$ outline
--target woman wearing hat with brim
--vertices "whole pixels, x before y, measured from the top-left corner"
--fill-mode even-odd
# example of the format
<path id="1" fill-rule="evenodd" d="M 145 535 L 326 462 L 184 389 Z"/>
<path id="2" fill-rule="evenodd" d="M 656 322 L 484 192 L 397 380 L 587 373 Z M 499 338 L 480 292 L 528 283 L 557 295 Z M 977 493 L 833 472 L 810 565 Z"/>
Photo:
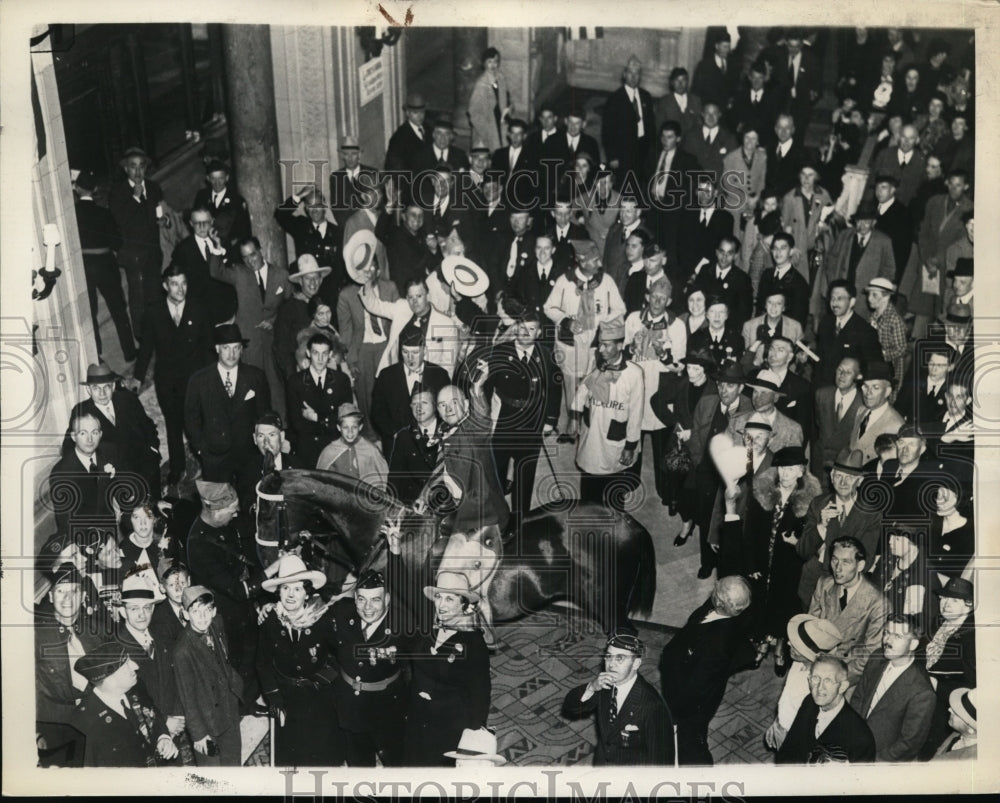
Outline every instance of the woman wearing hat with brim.
<path id="1" fill-rule="evenodd" d="M 480 598 L 464 573 L 441 571 L 434 585 L 423 588 L 424 595 L 434 603 L 436 626 L 432 633 L 421 637 L 416 647 L 418 658 L 414 660 L 407 719 L 404 759 L 405 766 L 452 766 L 446 753 L 454 750 L 465 729 L 475 730 L 486 726 L 489 713 L 491 689 L 488 649 L 482 631 L 475 626 L 474 614 Z"/>
<path id="2" fill-rule="evenodd" d="M 277 594 L 277 602 L 270 606 L 260 629 L 257 654 L 257 669 L 265 699 L 274 722 L 274 754 L 277 765 L 340 766 L 346 754 L 346 744 L 337 720 L 333 682 L 337 675 L 336 654 L 337 645 L 336 626 L 328 604 L 316 591 L 326 583 L 324 572 L 309 569 L 297 554 L 285 554 L 278 559 L 276 575 L 261 582 L 262 589 Z"/>
<path id="3" fill-rule="evenodd" d="M 810 504 L 822 491 L 819 480 L 808 473 L 806 456 L 801 446 L 789 446 L 776 451 L 769 469 L 754 476 L 753 494 L 747 505 L 744 541 L 744 568 L 753 584 L 753 594 L 755 602 L 754 637 L 758 644 L 757 663 L 761 662 L 771 646 L 775 648 L 775 673 L 780 677 L 787 673 L 789 659 L 785 628 L 789 618 L 802 612 L 797 592 L 802 564 L 795 548 L 804 529 Z"/>

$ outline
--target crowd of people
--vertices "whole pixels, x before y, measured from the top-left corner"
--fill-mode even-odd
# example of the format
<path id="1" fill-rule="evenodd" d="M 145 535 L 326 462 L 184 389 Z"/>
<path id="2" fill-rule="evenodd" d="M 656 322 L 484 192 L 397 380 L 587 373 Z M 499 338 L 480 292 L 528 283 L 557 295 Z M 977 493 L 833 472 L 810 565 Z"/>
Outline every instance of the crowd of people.
<path id="1" fill-rule="evenodd" d="M 381 169 L 364 164 L 358 139 L 344 135 L 330 185 L 304 184 L 273 212 L 295 247 L 290 271 L 269 259 L 227 165 L 213 160 L 185 218 L 192 233 L 163 255 L 162 228 L 175 225 L 141 148 L 127 150 L 104 209 L 93 200 L 98 179 L 86 169 L 76 177 L 77 214 L 96 329 L 97 290 L 104 296 L 131 371 L 126 379 L 102 361 L 90 367 L 48 488 L 56 526 L 39 559 L 51 587 L 37 613 L 36 666 L 39 762 L 46 766 L 236 765 L 241 761 L 240 716 L 270 716 L 277 763 L 373 766 L 503 763 L 489 730 L 490 654 L 476 614 L 481 597 L 462 571 L 443 571 L 425 591 L 439 627 L 414 639 L 403 634 L 383 575 L 371 572 L 337 589 L 297 554 L 268 555 L 254 538 L 255 487 L 265 474 L 297 468 L 333 471 L 367 482 L 438 520 L 442 534 L 488 527 L 510 533 L 547 494 L 535 484 L 538 459 L 557 443 L 574 450 L 581 498 L 637 514 L 643 500 L 681 519 L 676 548 L 698 531 L 701 580 L 716 576 L 715 589 L 662 652 L 660 692 L 638 675 L 646 645 L 628 628 L 610 634 L 600 674 L 565 698 L 567 716 L 597 715 L 597 764 L 711 764 L 708 731 L 732 672 L 772 661 L 785 684 L 766 740 L 781 764 L 964 757 L 975 750 L 973 301 L 974 165 L 971 53 L 917 31 L 772 29 L 761 52 L 733 54 L 729 33 L 712 29 L 696 70 L 673 69 L 668 94 L 655 100 L 642 86 L 642 64 L 632 57 L 605 103 L 597 142 L 585 109 L 540 102 L 531 120 L 511 103 L 497 50 L 487 49 L 469 111 L 473 138 L 468 153 L 455 143 L 455 122 L 443 113 L 427 125 L 425 99 L 412 92 Z M 150 367 L 167 443 L 139 401 Z M 845 166 L 868 171 L 862 197 L 846 202 Z M 824 52 L 838 48 L 836 87 L 822 86 Z M 176 494 L 184 478 L 196 481 L 200 506 Z M 818 120 L 824 91 L 838 100 L 831 120 Z M 805 147 L 810 126 L 828 133 L 819 149 Z M 639 493 L 644 461 L 655 482 Z"/>

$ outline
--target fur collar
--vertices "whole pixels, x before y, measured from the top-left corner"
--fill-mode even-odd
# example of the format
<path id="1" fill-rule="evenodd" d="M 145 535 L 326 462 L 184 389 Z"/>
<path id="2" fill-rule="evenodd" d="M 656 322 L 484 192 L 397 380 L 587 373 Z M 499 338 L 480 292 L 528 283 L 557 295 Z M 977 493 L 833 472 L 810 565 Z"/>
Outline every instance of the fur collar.
<path id="1" fill-rule="evenodd" d="M 754 497 L 765 511 L 773 511 L 779 498 L 779 492 L 777 484 L 778 477 L 776 468 L 770 468 L 754 476 L 753 489 Z M 821 494 L 821 488 L 818 480 L 808 472 L 803 477 L 803 487 L 793 491 L 789 499 L 789 504 L 794 516 L 801 518 L 805 516 L 812 500 Z"/>

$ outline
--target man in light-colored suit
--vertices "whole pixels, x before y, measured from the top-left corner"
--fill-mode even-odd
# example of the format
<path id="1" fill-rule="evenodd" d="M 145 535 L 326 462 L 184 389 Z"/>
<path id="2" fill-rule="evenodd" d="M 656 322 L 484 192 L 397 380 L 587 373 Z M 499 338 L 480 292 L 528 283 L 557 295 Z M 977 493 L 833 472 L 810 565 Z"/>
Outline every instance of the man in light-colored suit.
<path id="1" fill-rule="evenodd" d="M 811 473 L 819 479 L 824 488 L 829 488 L 828 472 L 839 452 L 849 446 L 852 430 L 857 417 L 857 411 L 863 407 L 862 396 L 856 384 L 861 371 L 858 360 L 850 356 L 841 360 L 836 370 L 835 385 L 822 387 L 815 392 L 815 408 L 817 432 L 811 448 Z"/>
<path id="2" fill-rule="evenodd" d="M 675 67 L 671 72 L 669 78 L 670 92 L 654 102 L 655 119 L 660 122 L 670 120 L 677 122 L 681 127 L 683 135 L 700 124 L 702 109 L 702 104 L 699 98 L 688 91 L 689 85 L 689 72 L 683 67 Z"/>
<path id="3" fill-rule="evenodd" d="M 867 553 L 861 542 L 851 536 L 841 536 L 833 542 L 830 555 L 831 576 L 820 579 L 812 598 L 808 613 L 832 622 L 841 632 L 843 639 L 831 653 L 841 657 L 848 663 L 848 682 L 854 686 L 860 679 L 870 657 L 880 646 L 887 613 L 886 601 L 880 590 L 864 575 Z"/>
<path id="4" fill-rule="evenodd" d="M 780 394 L 778 377 L 770 370 L 765 369 L 759 372 L 755 378 L 746 380 L 745 384 L 753 389 L 752 404 L 755 412 L 761 416 L 770 424 L 772 432 L 768 447 L 773 453 L 787 446 L 803 446 L 802 428 L 798 423 L 778 411 L 774 403 Z M 743 436 L 747 421 L 753 413 L 739 413 L 731 417 L 728 430 L 735 442 L 743 442 Z"/>
<path id="5" fill-rule="evenodd" d="M 259 241 L 255 236 L 239 242 L 242 266 L 225 267 L 217 259 L 209 264 L 211 278 L 233 285 L 237 296 L 236 324 L 247 337 L 247 344 L 243 352 L 243 362 L 263 370 L 267 380 L 273 407 L 281 416 L 285 416 L 284 378 L 279 373 L 273 354 L 273 328 L 279 307 L 294 291 L 286 270 L 265 260 Z"/>
<path id="6" fill-rule="evenodd" d="M 724 155 L 722 159 L 723 171 L 727 178 L 723 184 L 723 192 L 734 205 L 726 204 L 734 218 L 735 231 L 739 231 L 741 219 L 745 211 L 749 214 L 756 208 L 765 186 L 766 177 L 767 154 L 765 149 L 759 146 L 760 138 L 759 132 L 751 128 L 741 134 L 741 147 L 735 148 Z"/>
<path id="7" fill-rule="evenodd" d="M 811 282 L 808 252 L 816 247 L 817 241 L 828 236 L 829 230 L 827 223 L 821 221 L 824 208 L 833 206 L 833 202 L 828 192 L 817 184 L 818 172 L 812 165 L 806 164 L 799 170 L 799 187 L 788 192 L 783 196 L 780 209 L 782 228 L 792 236 L 796 245 L 801 253 L 801 258 L 793 261 L 794 266 L 807 281 Z M 808 216 L 805 211 L 804 200 L 808 209 Z"/>
<path id="8" fill-rule="evenodd" d="M 892 387 L 892 369 L 887 363 L 880 361 L 872 361 L 864 371 L 861 393 L 864 407 L 858 410 L 851 432 L 850 449 L 862 451 L 864 463 L 878 456 L 874 445 L 878 435 L 885 433 L 896 434 L 904 422 L 903 418 L 889 403 Z"/>
<path id="9" fill-rule="evenodd" d="M 796 546 L 797 553 L 804 562 L 799 582 L 798 595 L 804 607 L 808 607 L 820 577 L 830 577 L 830 561 L 833 541 L 843 536 L 850 536 L 862 544 L 869 557 L 869 573 L 879 560 L 882 519 L 881 513 L 859 504 L 857 489 L 865 475 L 860 452 L 843 450 L 835 459 L 831 472 L 832 493 L 815 498 L 810 504 L 802 534 Z"/>
<path id="10" fill-rule="evenodd" d="M 912 618 L 901 613 L 888 617 L 882 639 L 882 650 L 873 655 L 867 664 L 849 704 L 866 720 L 875 738 L 878 761 L 902 762 L 915 760 L 921 747 L 928 736 L 936 702 L 935 692 L 915 655 L 920 643 L 921 631 Z"/>
<path id="11" fill-rule="evenodd" d="M 891 237 L 874 229 L 877 212 L 876 205 L 862 202 L 854 216 L 854 227 L 845 229 L 837 235 L 821 270 L 817 276 L 811 301 L 810 312 L 817 317 L 821 315 L 826 307 L 821 296 L 823 290 L 835 279 L 845 279 L 857 289 L 866 288 L 874 278 L 893 280 L 896 270 Z M 856 303 L 855 312 L 866 320 L 870 320 L 872 312 L 864 296 Z"/>
<path id="12" fill-rule="evenodd" d="M 601 170 L 597 173 L 595 188 L 591 201 L 584 209 L 585 220 L 584 224 L 590 239 L 597 245 L 599 254 L 604 254 L 608 233 L 619 217 L 620 203 L 620 194 L 612 188 L 614 173 L 610 170 Z"/>

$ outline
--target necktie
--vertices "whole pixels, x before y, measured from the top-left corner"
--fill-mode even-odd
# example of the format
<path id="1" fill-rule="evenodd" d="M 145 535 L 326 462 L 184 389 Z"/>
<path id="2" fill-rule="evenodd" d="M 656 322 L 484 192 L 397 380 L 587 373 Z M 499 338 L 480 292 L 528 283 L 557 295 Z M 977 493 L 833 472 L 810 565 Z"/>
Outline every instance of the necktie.
<path id="1" fill-rule="evenodd" d="M 424 138 L 424 132 L 422 128 L 423 127 L 416 127 L 415 131 L 418 137 L 422 142 Z"/>
<path id="2" fill-rule="evenodd" d="M 617 698 L 617 687 L 612 685 L 610 692 L 609 719 L 609 724 L 614 724 L 618 713 Z"/>
<path id="3" fill-rule="evenodd" d="M 706 132 L 705 137 L 705 142 L 710 145 L 712 144 L 712 133 L 710 129 Z"/>
<path id="4" fill-rule="evenodd" d="M 265 286 L 261 271 L 257 271 L 257 279 L 260 297 L 262 304 L 265 299 Z"/>
<path id="5" fill-rule="evenodd" d="M 903 472 L 902 468 L 899 468 L 896 473 L 895 478 L 896 484 L 897 484 L 902 481 L 903 477 Z"/>
<path id="6" fill-rule="evenodd" d="M 794 57 L 790 57 L 788 65 L 788 70 L 789 80 L 792 86 L 794 87 L 797 76 L 794 64 Z"/>
<path id="7" fill-rule="evenodd" d="M 928 386 L 927 396 L 931 398 L 935 396 L 936 392 L 936 387 L 932 385 Z"/>
<path id="8" fill-rule="evenodd" d="M 146 194 L 144 190 L 144 188 L 141 192 L 140 197 L 140 202 L 144 203 L 146 200 Z"/>
<path id="9" fill-rule="evenodd" d="M 215 652 L 215 646 L 213 641 L 211 637 L 208 633 L 205 633 L 204 638 L 205 643 L 209 649 L 213 652 Z"/>
<path id="10" fill-rule="evenodd" d="M 521 357 L 521 361 L 523 365 L 528 365 L 529 361 L 529 358 L 527 352 L 523 352 Z"/>
<path id="11" fill-rule="evenodd" d="M 171 317 L 175 325 L 180 325 L 181 318 L 181 314 L 179 310 L 176 306 L 171 304 L 170 307 L 170 311 Z"/>
<path id="12" fill-rule="evenodd" d="M 96 463 L 96 458 L 92 456 L 90 461 L 89 472 L 93 474 L 100 472 Z"/>
<path id="13" fill-rule="evenodd" d="M 846 517 L 846 508 L 841 506 L 838 516 L 838 523 L 842 526 Z M 845 594 L 846 596 L 846 591 Z"/>
<path id="14" fill-rule="evenodd" d="M 859 234 L 857 240 L 859 248 L 864 248 L 865 245 L 864 236 Z"/>
<path id="15" fill-rule="evenodd" d="M 842 420 L 843 414 L 843 398 L 837 401 L 835 410 L 837 419 L 838 421 Z"/>
<path id="16" fill-rule="evenodd" d="M 224 386 L 228 396 L 232 399 L 234 392 L 234 388 L 233 384 L 231 380 L 231 372 L 227 371 Z"/>
<path id="17" fill-rule="evenodd" d="M 197 241 L 202 256 L 205 261 L 207 261 L 208 255 L 207 246 L 207 242 L 199 237 Z"/>
<path id="18" fill-rule="evenodd" d="M 427 428 L 423 428 L 422 431 L 423 438 L 426 440 L 429 439 L 429 432 Z"/>
<path id="19" fill-rule="evenodd" d="M 723 274 L 721 270 L 717 270 L 717 280 L 722 280 L 723 278 Z"/>
<path id="20" fill-rule="evenodd" d="M 864 416 L 861 421 L 859 428 L 859 437 L 863 437 L 867 429 L 868 423 L 871 414 L 869 410 Z"/>
<path id="21" fill-rule="evenodd" d="M 702 225 L 707 225 L 708 219 L 707 211 L 703 209 L 700 214 L 700 221 Z"/>
<path id="22" fill-rule="evenodd" d="M 360 476 L 357 455 L 357 451 L 355 446 L 351 446 L 349 449 L 349 453 L 350 465 L 353 472 L 355 476 Z"/>
<path id="23" fill-rule="evenodd" d="M 218 202 L 222 200 L 222 196 L 216 192 L 212 192 L 212 206 L 218 208 L 219 204 Z"/>
<path id="24" fill-rule="evenodd" d="M 548 271 L 543 268 L 540 272 L 539 278 L 541 283 L 547 282 L 548 278 Z"/>
<path id="25" fill-rule="evenodd" d="M 377 316 L 370 312 L 368 314 L 370 323 L 372 330 L 375 335 L 382 335 L 383 331 L 379 322 Z"/>
<path id="26" fill-rule="evenodd" d="M 113 426 L 116 422 L 116 419 L 113 406 L 110 403 L 103 411 L 108 419 Z"/>
<path id="27" fill-rule="evenodd" d="M 835 332 L 839 335 L 842 330 L 842 326 L 841 322 L 838 318 L 835 322 Z"/>
<path id="28" fill-rule="evenodd" d="M 848 600 L 848 593 L 845 587 L 841 592 L 839 601 L 839 605 L 841 612 L 846 608 Z"/>
<path id="29" fill-rule="evenodd" d="M 637 92 L 633 92 L 632 97 L 632 105 L 638 122 L 641 122 L 641 118 L 642 118 L 640 105 L 638 100 L 638 96 Z"/>

